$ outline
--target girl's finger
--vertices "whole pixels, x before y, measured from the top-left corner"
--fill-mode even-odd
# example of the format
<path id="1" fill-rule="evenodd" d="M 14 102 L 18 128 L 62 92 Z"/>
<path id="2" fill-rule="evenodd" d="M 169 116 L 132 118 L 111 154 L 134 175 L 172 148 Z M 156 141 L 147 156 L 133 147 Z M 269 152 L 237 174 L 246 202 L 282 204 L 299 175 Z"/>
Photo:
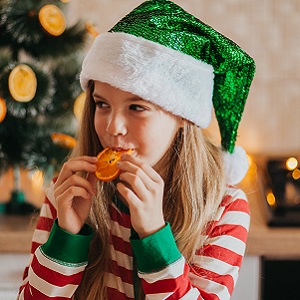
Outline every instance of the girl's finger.
<path id="1" fill-rule="evenodd" d="M 72 175 L 76 173 L 77 172 L 84 172 L 82 171 L 89 172 L 93 172 L 96 170 L 96 166 L 97 158 L 95 157 L 90 157 L 84 156 L 79 158 L 71 159 L 65 163 L 64 164 L 56 182 L 59 185 Z"/>
<path id="2" fill-rule="evenodd" d="M 59 195 L 57 199 L 59 204 L 63 206 L 66 206 L 71 207 L 72 205 L 72 200 L 76 197 L 80 197 L 87 200 L 91 199 L 92 195 L 91 195 L 84 189 L 80 187 L 72 186 L 61 194 L 62 195 Z"/>
<path id="3" fill-rule="evenodd" d="M 137 172 L 139 168 L 140 169 L 144 171 L 144 172 L 151 180 L 155 182 L 160 183 L 162 179 L 161 178 L 159 174 L 149 165 L 140 159 L 136 157 L 127 154 L 123 154 L 125 155 L 122 155 L 121 159 L 118 163 L 118 167 L 123 171 L 133 172 L 131 173 Z M 135 168 L 138 167 L 138 169 Z M 128 164 L 125 163 L 127 162 Z"/>
<path id="4" fill-rule="evenodd" d="M 125 183 L 127 184 L 127 188 L 133 191 L 134 194 L 140 199 L 146 199 L 148 191 L 147 184 L 149 187 L 150 183 L 147 183 L 147 179 L 149 181 L 150 179 L 145 176 L 144 175 L 142 179 L 141 176 L 136 176 L 138 175 L 127 172 L 124 172 L 126 173 L 121 173 L 120 178 L 121 182 Z"/>
<path id="5" fill-rule="evenodd" d="M 94 195 L 96 192 L 94 186 L 87 180 L 86 179 L 76 175 L 73 175 L 70 177 L 61 184 L 54 188 L 55 191 L 54 192 L 55 197 L 57 197 L 57 195 L 63 194 L 66 190 L 71 189 L 69 188 L 73 186 L 76 187 L 80 187 L 86 190 L 90 195 Z"/>
<path id="6" fill-rule="evenodd" d="M 131 189 L 122 182 L 118 182 L 116 186 L 117 190 L 123 198 L 127 200 L 128 205 L 130 208 L 139 206 L 141 200 L 137 196 Z"/>
<path id="7" fill-rule="evenodd" d="M 124 168 L 122 168 L 122 171 L 119 177 L 119 179 L 125 183 L 125 187 L 122 187 L 123 193 L 128 190 L 132 190 L 132 191 L 136 197 L 144 202 L 152 201 L 154 199 L 161 199 L 161 195 L 163 194 L 164 182 L 158 174 L 158 179 L 154 174 L 151 179 L 148 174 L 152 172 L 148 168 L 152 168 L 146 165 L 144 166 L 141 165 L 139 166 L 129 162 L 130 161 L 125 161 L 121 163 L 124 164 Z M 131 193 L 128 193 L 126 197 L 130 197 L 131 197 Z M 156 182 L 152 178 L 155 177 Z M 128 198 L 128 201 L 132 201 L 130 199 Z"/>

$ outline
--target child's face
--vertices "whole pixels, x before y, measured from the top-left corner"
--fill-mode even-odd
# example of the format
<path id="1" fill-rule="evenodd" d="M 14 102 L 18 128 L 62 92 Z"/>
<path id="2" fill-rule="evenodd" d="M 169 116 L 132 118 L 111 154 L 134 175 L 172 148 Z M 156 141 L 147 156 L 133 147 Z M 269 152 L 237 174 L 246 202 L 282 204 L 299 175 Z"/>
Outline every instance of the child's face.
<path id="1" fill-rule="evenodd" d="M 106 83 L 95 81 L 95 86 L 93 96 L 96 106 L 94 121 L 95 129 L 99 139 L 103 147 L 118 148 L 127 149 L 131 148 L 136 156 L 143 160 L 152 166 L 156 165 L 166 152 L 171 145 L 177 131 L 182 124 L 181 118 L 173 115 L 163 110 L 157 106 L 131 93 L 120 90 Z"/>

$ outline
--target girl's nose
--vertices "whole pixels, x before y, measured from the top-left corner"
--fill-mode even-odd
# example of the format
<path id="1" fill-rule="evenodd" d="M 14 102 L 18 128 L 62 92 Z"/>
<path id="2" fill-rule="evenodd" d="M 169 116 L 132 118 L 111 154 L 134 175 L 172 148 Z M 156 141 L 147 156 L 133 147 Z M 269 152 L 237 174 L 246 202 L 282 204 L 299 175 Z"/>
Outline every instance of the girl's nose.
<path id="1" fill-rule="evenodd" d="M 116 114 L 113 114 L 109 117 L 106 130 L 109 134 L 113 136 L 126 135 L 127 131 L 125 118 L 122 114 L 118 113 L 114 113 Z"/>

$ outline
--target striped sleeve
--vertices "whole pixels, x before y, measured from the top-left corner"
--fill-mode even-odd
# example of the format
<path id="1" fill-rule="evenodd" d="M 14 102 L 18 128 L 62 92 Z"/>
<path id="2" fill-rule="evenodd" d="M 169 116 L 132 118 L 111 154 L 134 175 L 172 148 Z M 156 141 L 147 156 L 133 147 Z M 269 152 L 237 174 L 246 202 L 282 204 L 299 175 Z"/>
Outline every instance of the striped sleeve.
<path id="1" fill-rule="evenodd" d="M 19 290 L 19 300 L 31 300 L 40 299 L 38 300 L 54 299 L 58 300 L 71 298 L 80 283 L 84 271 L 87 264 L 87 255 L 90 241 L 92 237 L 92 231 L 89 227 L 85 226 L 79 235 L 73 235 L 61 229 L 55 221 L 57 215 L 56 206 L 53 195 L 53 183 L 46 192 L 46 197 L 41 209 L 39 218 L 32 238 L 31 257 L 31 262 L 25 269 L 23 276 L 23 283 Z"/>
<path id="2" fill-rule="evenodd" d="M 232 293 L 237 280 L 239 271 L 245 251 L 246 242 L 250 223 L 250 216 L 249 205 L 244 194 L 241 190 L 233 188 L 228 188 L 228 192 L 224 198 L 218 210 L 217 215 L 208 225 L 208 228 L 204 246 L 197 250 L 194 256 L 192 263 L 188 265 L 182 256 L 170 262 L 165 261 L 165 265 L 161 264 L 159 270 L 145 271 L 139 269 L 139 276 L 142 278 L 144 291 L 148 300 L 165 299 L 187 299 L 224 300 L 229 299 Z M 162 244 L 166 244 L 165 241 L 156 247 L 152 244 L 148 253 L 144 253 L 144 258 L 148 263 L 160 256 Z M 170 253 L 176 253 L 175 246 L 169 243 L 166 250 Z M 141 251 L 142 244 L 141 243 L 135 251 Z"/>

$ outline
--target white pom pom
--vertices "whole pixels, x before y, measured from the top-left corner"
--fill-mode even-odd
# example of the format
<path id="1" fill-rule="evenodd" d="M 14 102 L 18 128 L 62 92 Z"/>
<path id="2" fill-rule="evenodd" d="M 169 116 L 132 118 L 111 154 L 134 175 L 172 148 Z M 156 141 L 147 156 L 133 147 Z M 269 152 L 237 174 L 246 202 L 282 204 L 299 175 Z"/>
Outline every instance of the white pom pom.
<path id="1" fill-rule="evenodd" d="M 249 162 L 245 151 L 242 147 L 238 146 L 236 146 L 233 153 L 231 154 L 228 152 L 224 152 L 225 172 L 226 178 L 226 182 L 233 185 L 237 184 L 242 181 L 242 180 L 245 176 L 248 170 L 249 166 Z"/>

